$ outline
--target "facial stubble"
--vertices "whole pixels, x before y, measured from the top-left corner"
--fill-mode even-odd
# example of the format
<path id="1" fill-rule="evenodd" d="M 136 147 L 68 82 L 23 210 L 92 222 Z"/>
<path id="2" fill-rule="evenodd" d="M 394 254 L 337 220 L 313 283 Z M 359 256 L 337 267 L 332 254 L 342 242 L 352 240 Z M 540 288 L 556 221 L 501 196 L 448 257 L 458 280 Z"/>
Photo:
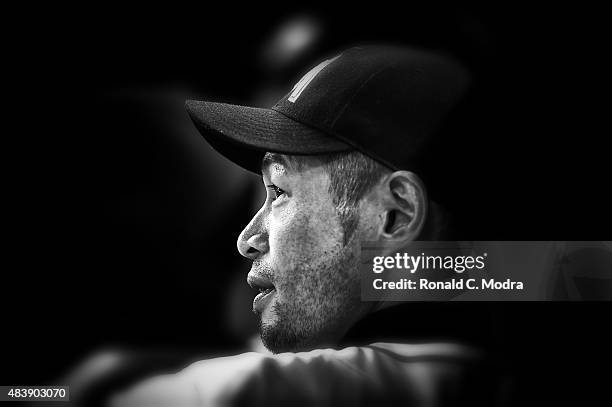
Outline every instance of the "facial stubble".
<path id="1" fill-rule="evenodd" d="M 321 256 L 316 264 L 303 264 L 291 271 L 291 275 L 282 288 L 283 296 L 278 297 L 272 307 L 272 313 L 276 316 L 273 323 L 263 323 L 260 315 L 260 332 L 263 343 L 270 350 L 275 353 L 294 351 L 305 351 L 321 345 L 332 345 L 337 336 L 343 332 L 359 308 L 359 282 L 358 275 L 359 257 L 354 245 L 339 245 L 325 256 Z"/>

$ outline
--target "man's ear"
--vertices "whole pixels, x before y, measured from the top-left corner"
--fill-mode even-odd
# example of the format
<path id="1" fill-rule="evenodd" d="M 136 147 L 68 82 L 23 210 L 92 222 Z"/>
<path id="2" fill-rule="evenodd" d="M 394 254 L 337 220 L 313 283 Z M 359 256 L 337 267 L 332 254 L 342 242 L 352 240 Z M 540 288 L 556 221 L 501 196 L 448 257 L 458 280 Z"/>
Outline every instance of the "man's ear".
<path id="1" fill-rule="evenodd" d="M 382 189 L 381 194 L 384 213 L 384 220 L 380 226 L 379 235 L 382 240 L 389 240 L 405 242 L 416 240 L 424 227 L 427 214 L 427 196 L 425 186 L 419 177 L 414 173 L 407 171 L 396 171 L 388 176 L 381 185 Z"/>

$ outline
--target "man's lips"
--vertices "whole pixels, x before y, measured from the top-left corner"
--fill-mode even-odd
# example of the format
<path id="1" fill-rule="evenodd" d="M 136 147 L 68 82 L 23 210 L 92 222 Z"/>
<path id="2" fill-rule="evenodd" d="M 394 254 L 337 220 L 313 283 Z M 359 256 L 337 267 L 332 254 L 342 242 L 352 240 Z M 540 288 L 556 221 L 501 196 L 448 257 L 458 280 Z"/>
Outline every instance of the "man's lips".
<path id="1" fill-rule="evenodd" d="M 274 288 L 271 288 L 259 293 L 254 299 L 253 302 L 253 310 L 258 313 L 262 315 L 266 308 L 267 304 L 269 304 L 273 296 L 275 295 L 276 291 Z"/>
<path id="2" fill-rule="evenodd" d="M 255 272 L 251 271 L 247 277 L 247 283 L 253 288 L 262 291 L 270 288 L 274 288 L 274 286 L 270 280 L 267 277 Z"/>
<path id="3" fill-rule="evenodd" d="M 250 286 L 255 289 L 259 290 L 259 294 L 255 298 L 253 302 L 253 307 L 254 311 L 263 312 L 264 308 L 271 298 L 276 291 L 275 287 L 270 280 L 266 277 L 256 273 L 250 272 L 247 277 L 247 281 Z"/>

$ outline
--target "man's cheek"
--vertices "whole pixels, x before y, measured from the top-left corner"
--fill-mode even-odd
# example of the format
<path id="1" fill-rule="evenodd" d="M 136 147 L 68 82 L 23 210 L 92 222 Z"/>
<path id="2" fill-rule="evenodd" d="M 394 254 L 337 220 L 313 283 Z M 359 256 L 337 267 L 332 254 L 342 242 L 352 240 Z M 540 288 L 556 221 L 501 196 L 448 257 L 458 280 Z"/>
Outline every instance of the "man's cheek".
<path id="1" fill-rule="evenodd" d="M 304 257 L 309 253 L 312 253 L 312 248 L 309 242 L 310 225 L 307 217 L 296 214 L 286 214 L 283 216 L 272 220 L 270 224 L 269 235 L 269 243 L 272 260 L 281 264 L 286 267 L 293 267 L 297 264 L 308 260 Z"/>

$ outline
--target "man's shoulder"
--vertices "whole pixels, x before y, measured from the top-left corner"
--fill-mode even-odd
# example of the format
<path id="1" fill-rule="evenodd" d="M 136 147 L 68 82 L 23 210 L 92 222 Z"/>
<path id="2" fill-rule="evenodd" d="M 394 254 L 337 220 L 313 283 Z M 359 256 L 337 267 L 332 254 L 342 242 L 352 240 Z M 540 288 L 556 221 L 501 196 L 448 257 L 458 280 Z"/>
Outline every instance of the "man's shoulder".
<path id="1" fill-rule="evenodd" d="M 366 346 L 384 353 L 392 357 L 401 361 L 412 362 L 420 361 L 455 360 L 459 362 L 464 361 L 476 361 L 481 360 L 485 357 L 482 351 L 474 347 L 462 344 L 449 342 L 413 343 L 376 342 Z"/>
<path id="2" fill-rule="evenodd" d="M 192 364 L 177 374 L 158 378 L 141 385 L 123 400 L 154 400 L 160 397 L 170 400 L 188 400 L 185 405 L 257 405 L 260 401 L 272 405 L 284 405 L 289 401 L 306 401 L 316 403 L 350 403 L 354 405 L 364 405 L 368 401 L 391 400 L 421 404 L 440 394 L 448 394 L 450 383 L 464 383 L 474 361 L 480 359 L 480 354 L 472 348 L 452 343 L 427 343 L 417 344 L 380 342 L 362 346 L 352 346 L 336 349 L 331 348 L 292 353 L 266 354 L 251 352 L 225 357 L 203 360 Z M 116 406 L 131 406 L 123 402 Z"/>

